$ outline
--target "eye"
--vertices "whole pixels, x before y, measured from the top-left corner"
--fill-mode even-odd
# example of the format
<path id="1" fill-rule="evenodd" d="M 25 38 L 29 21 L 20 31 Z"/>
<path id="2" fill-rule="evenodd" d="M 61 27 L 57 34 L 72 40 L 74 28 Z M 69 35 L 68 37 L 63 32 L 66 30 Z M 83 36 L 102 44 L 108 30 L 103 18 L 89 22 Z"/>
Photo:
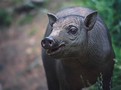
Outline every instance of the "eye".
<path id="1" fill-rule="evenodd" d="M 67 29 L 68 29 L 68 33 L 71 34 L 76 34 L 78 30 L 79 29 L 75 26 L 71 25 L 69 25 Z"/>

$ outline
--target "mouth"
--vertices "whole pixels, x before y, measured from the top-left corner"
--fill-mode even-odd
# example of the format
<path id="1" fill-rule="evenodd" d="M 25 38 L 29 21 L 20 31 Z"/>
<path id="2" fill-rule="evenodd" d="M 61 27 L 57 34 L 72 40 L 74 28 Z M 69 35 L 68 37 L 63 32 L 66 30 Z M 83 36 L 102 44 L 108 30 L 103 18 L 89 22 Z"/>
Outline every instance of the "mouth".
<path id="1" fill-rule="evenodd" d="M 57 47 L 51 49 L 47 49 L 46 52 L 48 55 L 53 55 L 61 51 L 62 49 L 65 45 L 64 41 L 63 43 L 62 43 Z"/>

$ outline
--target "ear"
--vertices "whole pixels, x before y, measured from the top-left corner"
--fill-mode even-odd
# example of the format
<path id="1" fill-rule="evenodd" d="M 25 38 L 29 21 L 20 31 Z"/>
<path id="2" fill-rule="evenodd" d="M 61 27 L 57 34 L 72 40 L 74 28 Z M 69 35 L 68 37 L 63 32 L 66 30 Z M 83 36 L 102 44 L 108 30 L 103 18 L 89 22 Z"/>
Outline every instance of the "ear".
<path id="1" fill-rule="evenodd" d="M 53 14 L 49 13 L 47 14 L 49 19 L 49 23 L 51 26 L 57 21 L 57 17 Z"/>
<path id="2" fill-rule="evenodd" d="M 85 17 L 84 22 L 85 27 L 89 30 L 91 30 L 93 27 L 97 19 L 97 11 L 93 12 Z"/>

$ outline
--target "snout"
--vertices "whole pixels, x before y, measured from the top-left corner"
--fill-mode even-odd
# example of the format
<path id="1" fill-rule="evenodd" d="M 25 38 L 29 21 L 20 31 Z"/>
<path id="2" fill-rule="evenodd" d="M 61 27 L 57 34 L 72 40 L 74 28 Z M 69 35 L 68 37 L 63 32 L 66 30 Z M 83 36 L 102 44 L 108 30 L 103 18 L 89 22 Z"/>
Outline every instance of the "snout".
<path id="1" fill-rule="evenodd" d="M 42 48 L 43 47 L 45 49 L 51 49 L 58 46 L 58 43 L 51 37 L 47 37 L 45 38 L 41 41 Z"/>
<path id="2" fill-rule="evenodd" d="M 60 41 L 53 39 L 55 38 L 49 37 L 44 38 L 41 42 L 42 48 L 43 46 L 44 50 L 45 48 L 48 55 L 53 55 L 58 53 L 62 51 L 62 49 L 65 45 L 65 42 Z"/>

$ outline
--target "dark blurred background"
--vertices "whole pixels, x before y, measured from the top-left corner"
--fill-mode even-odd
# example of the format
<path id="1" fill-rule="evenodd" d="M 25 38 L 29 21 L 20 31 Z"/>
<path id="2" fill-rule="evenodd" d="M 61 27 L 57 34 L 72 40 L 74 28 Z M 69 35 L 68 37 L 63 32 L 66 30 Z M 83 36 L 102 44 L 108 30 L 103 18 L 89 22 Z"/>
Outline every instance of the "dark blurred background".
<path id="1" fill-rule="evenodd" d="M 72 6 L 79 6 L 88 7 L 98 11 L 107 25 L 109 29 L 112 39 L 113 47 L 115 51 L 116 57 L 115 61 L 116 61 L 113 78 L 112 77 L 114 90 L 121 90 L 121 37 L 121 0 L 0 0 L 0 90 L 47 90 L 46 80 L 42 62 L 41 57 L 41 47 L 40 43 L 46 29 L 46 28 L 48 21 L 46 14 L 48 12 L 54 13 L 55 12 L 61 9 Z"/>

